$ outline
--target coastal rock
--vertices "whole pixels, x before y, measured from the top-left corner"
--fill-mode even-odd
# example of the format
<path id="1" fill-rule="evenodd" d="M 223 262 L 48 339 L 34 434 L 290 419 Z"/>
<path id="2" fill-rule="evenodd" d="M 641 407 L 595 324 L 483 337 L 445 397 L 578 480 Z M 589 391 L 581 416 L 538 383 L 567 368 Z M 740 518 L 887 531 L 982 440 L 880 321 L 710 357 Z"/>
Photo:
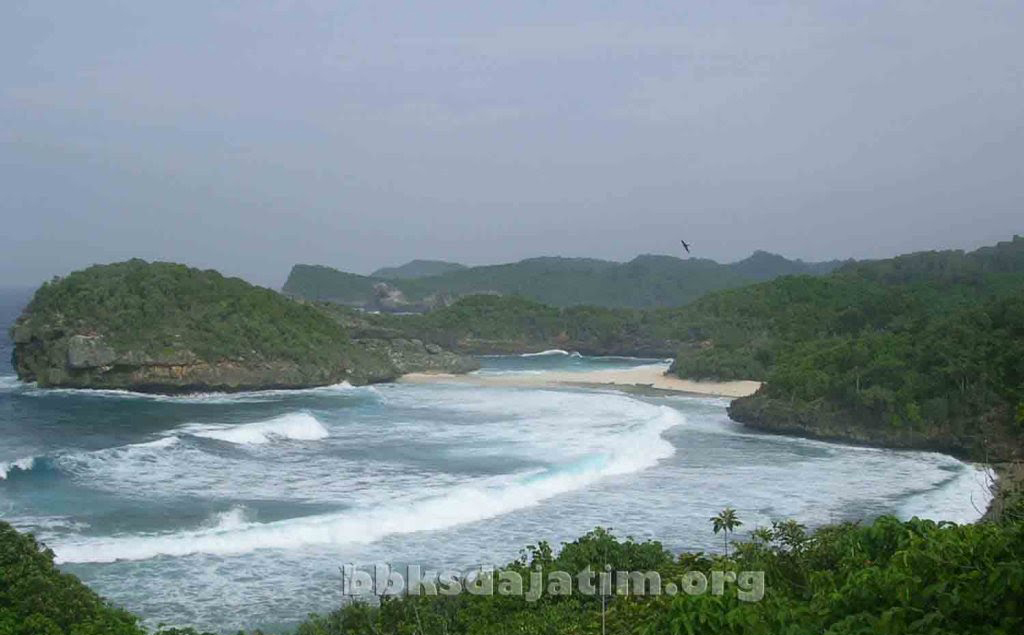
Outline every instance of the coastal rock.
<path id="1" fill-rule="evenodd" d="M 1020 461 L 1024 458 L 1011 430 L 1007 430 L 1005 422 L 1011 419 L 1005 413 L 993 412 L 970 425 L 965 422 L 952 422 L 942 425 L 935 424 L 907 427 L 896 427 L 871 421 L 868 416 L 832 408 L 824 402 L 803 403 L 771 398 L 761 392 L 732 401 L 728 408 L 729 418 L 749 428 L 763 432 L 877 447 L 936 451 L 972 460 L 995 461 Z"/>
<path id="2" fill-rule="evenodd" d="M 453 301 L 452 295 L 446 293 L 438 292 L 430 294 L 420 300 L 409 300 L 401 290 L 386 282 L 378 282 L 373 285 L 373 298 L 364 306 L 368 310 L 389 313 L 424 313 L 432 310 L 450 305 Z"/>
<path id="3" fill-rule="evenodd" d="M 409 303 L 402 292 L 388 283 L 380 282 L 373 285 L 373 299 L 371 304 L 372 308 L 379 310 L 390 311 L 400 310 L 409 305 Z"/>
<path id="4" fill-rule="evenodd" d="M 80 369 L 107 366 L 117 360 L 118 356 L 116 352 L 105 343 L 102 336 L 73 335 L 67 340 L 67 365 L 69 369 Z"/>
<path id="5" fill-rule="evenodd" d="M 13 359 L 19 378 L 47 387 L 122 389 L 158 393 L 224 392 L 278 388 L 302 388 L 349 381 L 355 384 L 392 380 L 400 375 L 386 359 L 375 355 L 358 355 L 354 363 L 343 363 L 337 368 L 279 360 L 202 360 L 190 351 L 174 351 L 156 355 L 140 350 L 116 350 L 106 344 L 101 336 L 78 334 L 54 339 L 33 339 L 16 345 Z"/>
<path id="6" fill-rule="evenodd" d="M 435 345 L 427 345 L 418 340 L 399 339 L 374 339 L 352 340 L 346 349 L 338 351 L 339 364 L 335 367 L 306 364 L 286 360 L 226 359 L 205 361 L 189 350 L 169 351 L 156 355 L 140 350 L 116 350 L 106 344 L 102 336 L 77 334 L 48 340 L 31 338 L 16 345 L 14 359 L 17 372 L 24 381 L 37 381 L 41 386 L 122 389 L 144 392 L 175 393 L 305 388 L 347 381 L 355 385 L 360 385 L 391 381 L 408 372 L 465 373 L 480 367 L 474 358 L 449 352 Z"/>
<path id="7" fill-rule="evenodd" d="M 419 339 L 392 338 L 394 339 L 367 339 L 355 340 L 360 344 L 387 357 L 400 374 L 415 373 L 434 373 L 457 374 L 467 373 L 480 368 L 480 364 L 475 358 L 446 351 L 436 344 L 425 344 Z"/>

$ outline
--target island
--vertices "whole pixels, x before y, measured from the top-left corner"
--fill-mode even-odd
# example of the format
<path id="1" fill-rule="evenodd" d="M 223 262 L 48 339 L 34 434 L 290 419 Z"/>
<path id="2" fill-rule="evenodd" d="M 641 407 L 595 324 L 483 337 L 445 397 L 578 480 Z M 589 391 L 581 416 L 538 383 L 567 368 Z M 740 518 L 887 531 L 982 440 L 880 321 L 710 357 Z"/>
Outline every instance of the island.
<path id="1" fill-rule="evenodd" d="M 479 367 L 474 359 L 413 338 L 401 337 L 353 338 L 338 321 L 314 307 L 235 278 L 178 264 L 137 260 L 94 266 L 42 284 L 10 331 L 14 347 L 11 360 L 19 379 L 47 387 L 119 389 L 144 392 L 175 393 L 305 388 L 347 382 L 358 385 L 392 380 L 408 372 L 462 373 Z"/>

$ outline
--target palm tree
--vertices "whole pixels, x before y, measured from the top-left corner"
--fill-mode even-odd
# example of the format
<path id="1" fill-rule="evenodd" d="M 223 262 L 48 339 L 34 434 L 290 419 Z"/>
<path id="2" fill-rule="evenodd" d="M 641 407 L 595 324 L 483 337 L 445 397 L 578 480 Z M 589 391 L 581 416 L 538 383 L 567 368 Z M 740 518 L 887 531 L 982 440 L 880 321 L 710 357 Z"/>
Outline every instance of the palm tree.
<path id="1" fill-rule="evenodd" d="M 726 556 L 728 556 L 728 534 L 733 531 L 738 527 L 742 525 L 736 514 L 736 510 L 730 507 L 727 507 L 709 519 L 713 526 L 714 533 L 723 532 Z"/>

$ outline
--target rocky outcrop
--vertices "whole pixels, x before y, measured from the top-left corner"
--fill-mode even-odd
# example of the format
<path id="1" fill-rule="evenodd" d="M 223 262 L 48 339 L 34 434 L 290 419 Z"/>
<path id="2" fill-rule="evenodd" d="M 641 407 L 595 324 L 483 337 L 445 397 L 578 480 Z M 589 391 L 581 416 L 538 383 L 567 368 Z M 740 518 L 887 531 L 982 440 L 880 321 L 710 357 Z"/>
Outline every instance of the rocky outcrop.
<path id="1" fill-rule="evenodd" d="M 188 350 L 170 350 L 155 356 L 139 350 L 115 350 L 100 335 L 62 334 L 48 338 L 33 337 L 23 329 L 15 344 L 13 362 L 20 379 L 48 387 L 124 389 L 142 392 L 175 393 L 272 389 L 293 389 L 327 385 L 346 381 L 358 385 L 391 381 L 409 372 L 446 373 L 465 373 L 480 367 L 474 358 L 444 350 L 436 345 L 401 338 L 353 340 L 347 350 L 339 351 L 340 364 L 336 367 L 324 367 L 283 360 L 278 361 L 248 360 L 244 358 L 203 361 Z"/>
<path id="2" fill-rule="evenodd" d="M 371 356 L 360 356 L 358 363 L 341 364 L 333 368 L 281 360 L 248 360 L 241 358 L 210 361 L 202 360 L 189 350 L 168 350 L 157 355 L 141 350 L 117 350 L 100 335 L 66 334 L 52 331 L 47 334 L 30 334 L 23 328 L 16 339 L 12 361 L 19 378 L 47 387 L 124 389 L 145 392 L 172 393 L 214 391 L 232 391 L 274 388 L 299 388 L 337 383 L 346 379 L 358 384 L 392 379 L 398 375 L 382 357 L 375 365 Z"/>
<path id="3" fill-rule="evenodd" d="M 938 451 L 970 460 L 985 461 L 1021 461 L 1024 457 L 1019 439 L 1007 425 L 1007 413 L 992 411 L 978 421 L 970 422 L 929 423 L 912 426 L 895 426 L 872 420 L 870 416 L 834 408 L 822 401 L 804 403 L 772 398 L 760 393 L 734 400 L 728 407 L 729 417 L 751 429 L 769 433 L 802 437 L 876 447 Z"/>
<path id="4" fill-rule="evenodd" d="M 390 284 L 385 282 L 378 282 L 373 285 L 373 297 L 365 306 L 366 310 L 390 313 L 423 313 L 450 305 L 453 301 L 453 297 L 449 294 L 441 292 L 432 293 L 421 300 L 414 301 L 408 299 L 403 292 Z"/>
<path id="5" fill-rule="evenodd" d="M 417 339 L 393 338 L 395 339 L 361 339 L 355 341 L 369 350 L 381 354 L 387 358 L 401 374 L 417 372 L 458 374 L 470 372 L 481 367 L 475 358 L 450 352 L 435 344 L 425 343 Z"/>
<path id="6" fill-rule="evenodd" d="M 101 336 L 74 335 L 68 338 L 67 349 L 67 365 L 69 369 L 75 370 L 108 366 L 118 360 L 118 355 L 111 347 L 107 345 Z"/>

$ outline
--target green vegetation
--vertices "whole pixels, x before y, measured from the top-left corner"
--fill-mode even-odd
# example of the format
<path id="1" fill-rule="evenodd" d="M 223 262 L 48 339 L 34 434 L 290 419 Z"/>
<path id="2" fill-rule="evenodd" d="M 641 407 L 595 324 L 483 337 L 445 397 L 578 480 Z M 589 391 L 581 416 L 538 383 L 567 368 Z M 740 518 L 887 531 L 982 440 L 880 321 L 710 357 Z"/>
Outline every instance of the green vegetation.
<path id="1" fill-rule="evenodd" d="M 57 331 L 101 335 L 113 349 L 142 351 L 155 356 L 186 349 L 205 361 L 228 359 L 285 360 L 306 363 L 337 364 L 338 353 L 348 341 L 338 325 L 310 307 L 289 300 L 274 291 L 254 286 L 238 278 L 227 278 L 212 270 L 200 270 L 173 263 L 149 263 L 137 259 L 125 262 L 90 267 L 44 284 L 36 293 L 14 330 L 27 334 Z"/>
<path id="2" fill-rule="evenodd" d="M 712 524 L 714 533 L 723 532 L 723 539 L 726 555 L 728 555 L 728 536 L 737 528 L 743 524 L 738 518 L 735 510 L 731 507 L 727 507 L 709 519 Z"/>
<path id="3" fill-rule="evenodd" d="M 137 617 L 126 611 L 113 606 L 82 583 L 76 576 L 60 572 L 53 564 L 54 554 L 29 535 L 21 534 L 5 522 L 0 521 L 0 635 L 146 635 L 148 631 L 141 627 Z M 161 629 L 156 635 L 214 635 L 210 633 L 200 633 L 191 628 L 181 629 Z"/>
<path id="4" fill-rule="evenodd" d="M 684 305 L 712 291 L 737 287 L 754 282 L 797 273 L 823 274 L 835 268 L 839 263 L 805 263 L 758 251 L 747 260 L 725 265 L 704 259 L 683 259 L 667 256 L 642 255 L 627 263 L 578 258 L 535 258 L 509 264 L 464 268 L 422 277 L 386 280 L 413 303 L 432 297 L 457 297 L 485 293 L 516 295 L 556 307 L 587 305 L 620 308 L 671 307 Z M 384 277 L 364 277 L 320 266 L 295 265 L 283 288 L 285 293 L 316 301 L 328 301 L 361 306 L 373 306 L 374 286 Z"/>
<path id="5" fill-rule="evenodd" d="M 847 267 L 826 279 L 787 278 L 706 299 L 724 319 L 714 328 L 720 336 L 725 324 L 733 327 L 736 338 L 713 338 L 714 347 L 678 358 L 676 372 L 691 376 L 749 376 L 767 380 L 759 394 L 735 401 L 729 412 L 736 420 L 767 429 L 857 440 L 869 443 L 942 449 L 982 459 L 1014 460 L 1021 457 L 1024 422 L 1019 414 L 1024 403 L 1024 238 L 1015 240 L 966 254 L 960 252 L 924 253 Z"/>
<path id="6" fill-rule="evenodd" d="M 381 268 L 371 273 L 370 277 L 389 279 L 410 279 L 441 275 L 454 271 L 466 269 L 465 265 L 451 262 L 432 260 L 422 260 L 416 259 L 396 267 L 387 267 Z"/>
<path id="7" fill-rule="evenodd" d="M 297 264 L 292 269 L 287 280 L 282 289 L 285 294 L 311 301 L 327 301 L 361 305 L 368 302 L 373 296 L 374 284 L 380 281 L 374 278 L 339 271 L 326 266 Z"/>
<path id="8" fill-rule="evenodd" d="M 551 571 L 612 570 L 659 572 L 663 583 L 679 584 L 686 572 L 700 572 L 713 581 L 712 572 L 764 571 L 766 593 L 760 601 L 742 601 L 734 585 L 726 584 L 723 593 L 648 596 L 612 594 L 607 597 L 545 594 L 535 603 L 520 597 L 459 595 L 454 597 L 407 596 L 387 599 L 378 606 L 355 604 L 303 624 L 295 635 L 377 634 L 382 633 L 472 635 L 496 633 L 553 634 L 602 633 L 602 620 L 608 633 L 653 635 L 686 633 L 772 635 L 780 633 L 881 633 L 900 634 L 1019 633 L 1024 625 L 1024 526 L 1019 520 L 963 526 L 915 519 L 907 522 L 884 516 L 868 526 L 849 524 L 825 527 L 809 535 L 796 521 L 779 522 L 753 532 L 751 541 L 736 544 L 732 557 L 685 552 L 676 558 L 657 542 L 620 540 L 600 528 L 563 547 L 557 556 L 546 542 L 526 548 L 521 559 L 506 566 L 526 579 L 540 566 L 545 573 L 542 584 L 548 589 Z"/>
<path id="9" fill-rule="evenodd" d="M 21 535 L 6 523 L 0 521 L 0 635 L 142 635 L 143 631 L 138 627 L 136 618 L 127 612 L 111 606 L 71 575 L 60 573 L 53 565 L 53 552 L 40 547 L 31 536 Z"/>
<path id="10" fill-rule="evenodd" d="M 363 328 L 379 328 L 435 343 L 454 350 L 473 353 L 516 353 L 553 348 L 569 348 L 587 354 L 641 354 L 664 357 L 673 354 L 679 342 L 669 341 L 659 326 L 657 313 L 628 309 L 612 309 L 584 306 L 556 308 L 517 296 L 476 295 L 464 297 L 452 305 L 423 315 L 368 315 L 327 305 L 322 308 L 335 315 L 348 315 L 341 320 L 348 324 L 361 323 Z"/>

